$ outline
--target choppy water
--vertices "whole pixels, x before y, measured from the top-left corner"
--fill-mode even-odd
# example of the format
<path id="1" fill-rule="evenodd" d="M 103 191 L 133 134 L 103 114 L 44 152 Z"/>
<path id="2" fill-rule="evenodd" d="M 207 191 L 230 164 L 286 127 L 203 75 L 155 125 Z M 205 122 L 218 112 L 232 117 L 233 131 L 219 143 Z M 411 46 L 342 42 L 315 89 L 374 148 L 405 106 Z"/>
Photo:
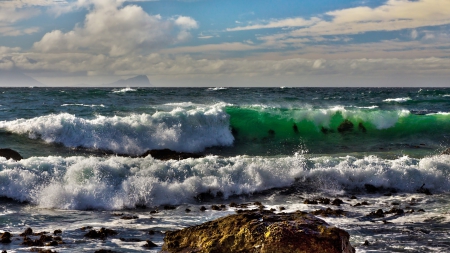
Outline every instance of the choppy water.
<path id="1" fill-rule="evenodd" d="M 312 211 L 329 206 L 303 204 L 303 199 L 321 196 L 342 198 L 345 203 L 342 208 L 349 212 L 346 217 L 327 217 L 327 221 L 349 231 L 358 252 L 440 252 L 449 250 L 450 228 L 449 224 L 450 156 L 439 154 L 450 145 L 450 89 L 438 88 L 407 89 L 403 88 L 211 88 L 123 88 L 0 88 L 0 148 L 13 148 L 26 158 L 18 162 L 0 158 L 0 195 L 2 231 L 18 232 L 29 226 L 49 231 L 63 225 L 66 245 L 55 249 L 61 252 L 107 248 L 125 252 L 142 250 L 141 243 L 119 241 L 119 237 L 103 242 L 85 239 L 79 228 L 88 225 L 96 227 L 105 226 L 119 230 L 121 235 L 153 240 L 161 246 L 164 231 L 202 222 L 234 212 L 232 208 L 222 211 L 199 212 L 200 205 L 261 201 L 269 208 L 282 206 L 290 210 Z M 205 154 L 204 158 L 175 161 L 160 161 L 149 157 L 135 159 L 111 154 L 139 155 L 149 149 L 164 149 Z M 414 208 L 417 212 L 400 216 L 385 216 L 386 224 L 380 219 L 366 218 L 368 213 L 378 209 L 390 209 L 393 201 L 403 208 Z M 364 186 L 368 184 L 393 191 L 388 197 L 381 193 L 367 193 Z M 17 242 L 0 248 L 13 251 L 30 250 Z M 120 220 L 114 213 L 131 213 L 140 217 L 136 220 Z M 416 193 L 423 183 L 434 195 L 430 196 Z M 363 199 L 371 202 L 370 206 L 352 207 Z M 198 195 L 206 192 L 216 198 L 199 200 Z M 163 205 L 177 205 L 176 210 L 163 210 Z M 158 231 L 154 236 L 146 234 L 149 229 Z M 371 241 L 371 246 L 360 246 L 366 240 Z M 160 213 L 150 214 L 153 209 L 159 209 Z M 184 212 L 186 208 L 193 209 L 191 213 Z M 348 198 L 357 194 L 358 200 Z M 427 211 L 418 213 L 418 208 Z M 148 209 L 135 209 L 144 206 Z"/>

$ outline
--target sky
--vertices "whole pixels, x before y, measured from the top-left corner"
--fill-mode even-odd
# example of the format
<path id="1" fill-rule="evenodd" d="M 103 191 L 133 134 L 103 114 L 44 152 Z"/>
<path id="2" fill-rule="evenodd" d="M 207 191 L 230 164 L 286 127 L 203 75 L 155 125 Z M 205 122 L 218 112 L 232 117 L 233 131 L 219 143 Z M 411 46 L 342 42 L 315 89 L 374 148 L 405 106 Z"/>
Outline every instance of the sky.
<path id="1" fill-rule="evenodd" d="M 280 86 L 303 87 L 332 86 L 445 86 L 450 87 L 450 0 L 317 0 L 313 1 L 281 0 L 275 1 L 261 0 L 94 0 L 0 0 L 0 77 L 21 73 L 28 75 L 46 86 L 99 86 L 138 75 L 147 75 L 152 86 Z"/>

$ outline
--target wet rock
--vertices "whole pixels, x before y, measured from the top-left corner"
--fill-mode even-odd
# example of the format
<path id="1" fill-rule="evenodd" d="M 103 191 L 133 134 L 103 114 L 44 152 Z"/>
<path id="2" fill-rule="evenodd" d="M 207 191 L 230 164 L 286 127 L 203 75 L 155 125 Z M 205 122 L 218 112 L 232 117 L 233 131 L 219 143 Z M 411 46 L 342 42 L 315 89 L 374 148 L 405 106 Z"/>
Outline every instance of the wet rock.
<path id="1" fill-rule="evenodd" d="M 55 232 L 52 234 L 55 234 L 53 235 L 62 234 L 62 230 L 58 229 L 53 231 Z"/>
<path id="2" fill-rule="evenodd" d="M 0 149 L 0 157 L 5 157 L 7 159 L 12 159 L 18 161 L 24 158 L 18 153 L 18 152 L 8 148 L 3 148 L 5 149 Z"/>
<path id="3" fill-rule="evenodd" d="M 380 189 L 377 187 L 371 184 L 365 184 L 364 186 L 367 192 L 370 193 L 375 193 L 379 191 Z"/>
<path id="4" fill-rule="evenodd" d="M 368 132 L 367 131 L 367 130 L 363 124 L 362 123 L 361 121 L 358 125 L 358 130 L 364 133 Z"/>
<path id="5" fill-rule="evenodd" d="M 202 206 L 200 207 L 200 211 L 202 211 L 202 212 L 207 210 L 206 207 Z"/>
<path id="6" fill-rule="evenodd" d="M 302 212 L 278 214 L 274 214 L 270 212 L 247 211 L 242 213 L 228 216 L 196 226 L 177 231 L 167 232 L 164 241 L 162 252 L 214 252 L 218 253 L 233 252 L 245 252 L 266 253 L 270 252 L 285 253 L 294 253 L 301 252 L 306 253 L 313 252 L 344 253 L 351 253 L 356 252 L 349 242 L 349 235 L 345 230 L 330 226 L 324 221 L 311 215 Z"/>
<path id="7" fill-rule="evenodd" d="M 52 236 L 42 235 L 41 235 L 39 239 L 40 241 L 45 242 L 49 242 L 53 240 L 53 237 Z"/>
<path id="8" fill-rule="evenodd" d="M 149 239 L 148 241 L 147 239 L 146 244 L 145 244 L 141 247 L 150 248 L 158 247 L 158 245 L 157 245 L 151 241 Z"/>
<path id="9" fill-rule="evenodd" d="M 88 238 L 95 239 L 106 239 L 106 237 L 111 236 L 117 235 L 117 232 L 111 229 L 101 228 L 101 229 L 97 231 L 98 230 L 91 230 L 87 233 L 84 236 Z"/>
<path id="10" fill-rule="evenodd" d="M 119 219 L 129 220 L 136 219 L 140 218 L 138 216 L 126 215 L 124 216 L 123 216 Z"/>
<path id="11" fill-rule="evenodd" d="M 418 193 L 422 193 L 428 195 L 432 195 L 432 194 L 428 188 L 424 188 L 425 184 L 425 183 L 418 189 L 417 190 Z"/>
<path id="12" fill-rule="evenodd" d="M 44 245 L 46 246 L 58 246 L 59 245 L 57 241 L 52 241 L 50 242 L 46 244 Z"/>
<path id="13" fill-rule="evenodd" d="M 165 210 L 175 210 L 176 208 L 176 206 L 170 205 L 166 205 L 162 208 Z"/>
<path id="14" fill-rule="evenodd" d="M 425 212 L 425 210 L 424 209 L 420 209 L 416 212 Z"/>
<path id="15" fill-rule="evenodd" d="M 385 212 L 385 214 L 389 214 L 402 215 L 404 214 L 404 210 L 403 209 L 395 208 L 395 207 L 389 210 L 390 211 Z"/>
<path id="16" fill-rule="evenodd" d="M 24 232 L 19 235 L 21 236 L 25 236 L 32 235 L 33 234 L 33 230 L 30 228 L 26 228 Z"/>
<path id="17" fill-rule="evenodd" d="M 362 245 L 365 246 L 370 246 L 370 244 L 368 240 L 365 240 L 364 244 Z"/>
<path id="18" fill-rule="evenodd" d="M 307 204 L 318 204 L 318 201 L 317 200 L 313 200 L 307 199 L 302 203 Z"/>
<path id="19" fill-rule="evenodd" d="M 352 199 L 357 199 L 357 197 L 353 195 L 349 198 Z"/>
<path id="20" fill-rule="evenodd" d="M 191 212 L 191 209 L 187 208 L 185 210 L 186 214 L 187 213 Z"/>
<path id="21" fill-rule="evenodd" d="M 219 206 L 215 205 L 212 205 L 211 208 L 213 210 L 217 210 L 215 211 L 221 210 Z"/>
<path id="22" fill-rule="evenodd" d="M 90 226 L 86 226 L 79 229 L 83 231 L 84 231 L 88 229 L 92 229 L 94 227 Z"/>
<path id="23" fill-rule="evenodd" d="M 337 206 L 339 206 L 344 203 L 341 199 L 336 198 L 336 199 L 333 200 L 331 204 Z"/>
<path id="24" fill-rule="evenodd" d="M 441 153 L 443 155 L 450 155 L 450 148 L 448 148 Z"/>
<path id="25" fill-rule="evenodd" d="M 340 209 L 332 210 L 334 209 L 328 208 L 326 209 L 322 209 L 311 212 L 311 214 L 316 215 L 325 216 L 323 217 L 334 216 L 345 216 L 346 212 Z"/>
<path id="26" fill-rule="evenodd" d="M 294 133 L 298 134 L 299 132 L 297 125 L 294 123 L 293 125 L 293 129 Z"/>
<path id="27" fill-rule="evenodd" d="M 144 241 L 144 240 L 137 238 L 119 238 L 120 241 L 129 242 L 140 242 Z"/>
<path id="28" fill-rule="evenodd" d="M 168 149 L 157 149 L 153 150 L 149 150 L 147 151 L 143 154 L 137 157 L 141 157 L 141 158 L 145 157 L 149 155 L 153 157 L 154 159 L 163 160 L 179 160 L 191 158 L 199 158 L 203 157 L 203 155 L 192 153 L 182 152 L 178 152 Z"/>
<path id="29" fill-rule="evenodd" d="M 12 237 L 10 233 L 8 232 L 4 232 L 1 237 L 0 239 L 0 243 L 7 244 L 7 243 L 11 243 L 11 239 L 10 238 Z"/>
<path id="30" fill-rule="evenodd" d="M 36 248 L 32 248 L 31 247 L 30 252 L 47 253 L 56 253 L 56 251 L 53 251 L 49 249 Z"/>
<path id="31" fill-rule="evenodd" d="M 44 242 L 43 242 L 40 240 L 36 239 L 34 240 L 25 236 L 23 240 L 22 245 L 31 246 L 44 246 Z"/>
<path id="32" fill-rule="evenodd" d="M 381 209 L 376 210 L 378 211 L 372 212 L 367 216 L 377 217 L 381 217 L 380 218 L 385 216 L 383 210 Z"/>
<path id="33" fill-rule="evenodd" d="M 115 251 L 104 249 L 99 249 L 101 250 L 97 250 L 93 253 L 115 253 Z"/>
<path id="34" fill-rule="evenodd" d="M 346 119 L 338 126 L 337 130 L 339 133 L 343 133 L 352 131 L 354 127 L 353 123 L 347 119 Z"/>
<path id="35" fill-rule="evenodd" d="M 364 201 L 360 203 L 359 202 L 354 205 L 354 207 L 356 207 L 366 205 L 371 205 L 366 201 Z"/>

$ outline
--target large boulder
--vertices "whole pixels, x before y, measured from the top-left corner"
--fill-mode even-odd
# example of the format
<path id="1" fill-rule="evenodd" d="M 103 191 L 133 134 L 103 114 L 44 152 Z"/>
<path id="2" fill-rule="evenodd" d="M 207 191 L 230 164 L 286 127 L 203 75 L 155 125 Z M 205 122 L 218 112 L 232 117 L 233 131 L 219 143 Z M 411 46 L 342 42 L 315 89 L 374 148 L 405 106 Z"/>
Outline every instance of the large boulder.
<path id="1" fill-rule="evenodd" d="M 339 253 L 354 253 L 355 249 L 349 244 L 349 234 L 343 230 L 329 225 L 324 221 L 312 215 L 302 212 L 276 214 L 266 211 L 249 211 L 242 213 L 228 216 L 196 226 L 166 233 L 162 252 L 194 252 L 211 253 L 245 252 L 266 253 L 272 252 L 283 253 L 310 253 L 316 252 Z"/>
<path id="2" fill-rule="evenodd" d="M 3 148 L 5 149 L 0 149 L 0 157 L 5 157 L 7 159 L 12 159 L 18 161 L 24 158 L 17 152 L 13 150 L 8 148 Z"/>

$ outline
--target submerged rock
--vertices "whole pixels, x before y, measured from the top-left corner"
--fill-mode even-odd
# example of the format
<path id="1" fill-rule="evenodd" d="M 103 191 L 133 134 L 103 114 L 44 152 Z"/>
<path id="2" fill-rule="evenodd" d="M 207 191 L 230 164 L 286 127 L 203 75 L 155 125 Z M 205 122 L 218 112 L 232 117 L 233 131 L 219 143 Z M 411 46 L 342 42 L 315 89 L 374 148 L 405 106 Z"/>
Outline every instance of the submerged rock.
<path id="1" fill-rule="evenodd" d="M 140 158 L 150 155 L 154 158 L 160 160 L 178 160 L 192 158 L 200 158 L 204 156 L 202 155 L 193 153 L 179 152 L 174 151 L 169 149 L 162 149 L 158 150 L 154 149 L 156 150 L 149 150 L 143 154 L 138 157 L 142 157 Z"/>
<path id="2" fill-rule="evenodd" d="M 443 155 L 450 155 L 450 148 L 448 148 L 441 153 Z"/>
<path id="3" fill-rule="evenodd" d="M 299 252 L 306 253 L 310 252 L 347 253 L 352 253 L 356 250 L 349 244 L 349 234 L 343 230 L 329 225 L 324 221 L 312 215 L 302 212 L 275 214 L 270 212 L 250 211 L 228 216 L 196 226 L 177 231 L 167 232 L 164 241 L 162 252 L 214 252 L 219 253 L 224 252 L 261 252 L 294 253 Z"/>
<path id="4" fill-rule="evenodd" d="M 0 155 L 1 157 L 5 157 L 7 159 L 12 159 L 18 161 L 24 158 L 18 153 L 18 152 L 8 148 L 3 148 L 5 149 L 0 149 Z"/>
<path id="5" fill-rule="evenodd" d="M 343 133 L 348 132 L 353 130 L 354 126 L 352 122 L 347 119 L 345 119 L 338 127 L 337 129 L 339 133 Z"/>

